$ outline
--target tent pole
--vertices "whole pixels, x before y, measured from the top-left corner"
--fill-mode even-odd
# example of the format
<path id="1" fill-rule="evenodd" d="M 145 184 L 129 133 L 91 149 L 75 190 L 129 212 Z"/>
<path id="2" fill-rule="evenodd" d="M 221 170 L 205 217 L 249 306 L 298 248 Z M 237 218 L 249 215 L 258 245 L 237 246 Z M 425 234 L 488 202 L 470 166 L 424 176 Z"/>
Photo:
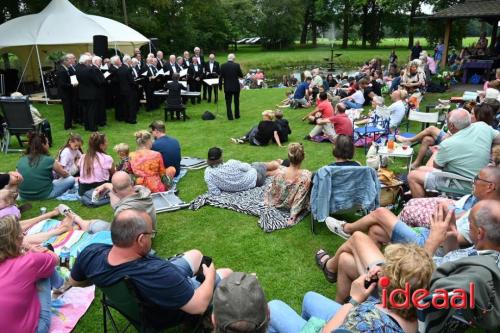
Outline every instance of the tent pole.
<path id="1" fill-rule="evenodd" d="M 26 71 L 30 59 L 34 48 L 34 46 L 33 46 L 30 52 L 25 65 L 21 76 L 17 87 L 16 90 L 17 91 L 19 91 L 19 88 L 22 82 L 22 80 Z"/>
<path id="2" fill-rule="evenodd" d="M 447 18 L 445 26 L 444 44 L 444 48 L 441 61 L 441 68 L 443 68 L 444 69 L 447 63 L 448 54 L 449 50 L 449 45 L 451 32 L 452 26 L 452 20 Z"/>
<path id="3" fill-rule="evenodd" d="M 45 85 L 43 73 L 41 64 L 40 57 L 39 53 L 38 46 L 39 45 L 35 44 L 38 60 L 40 73 L 41 75 L 42 83 L 45 95 L 45 103 L 48 104 L 48 96 Z"/>

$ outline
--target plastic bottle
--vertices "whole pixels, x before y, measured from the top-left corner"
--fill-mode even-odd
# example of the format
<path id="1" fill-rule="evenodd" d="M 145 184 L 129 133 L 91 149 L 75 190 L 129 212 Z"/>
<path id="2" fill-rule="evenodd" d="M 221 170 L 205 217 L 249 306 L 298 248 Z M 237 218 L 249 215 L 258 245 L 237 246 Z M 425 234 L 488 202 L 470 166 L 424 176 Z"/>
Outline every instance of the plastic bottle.
<path id="1" fill-rule="evenodd" d="M 395 139 L 394 135 L 390 135 L 388 136 L 388 140 L 387 147 L 388 151 L 390 151 L 394 150 L 395 146 L 395 144 L 394 139 Z"/>
<path id="2" fill-rule="evenodd" d="M 70 267 L 70 250 L 68 247 L 64 246 L 61 250 L 60 255 L 60 266 L 65 267 L 69 269 Z"/>

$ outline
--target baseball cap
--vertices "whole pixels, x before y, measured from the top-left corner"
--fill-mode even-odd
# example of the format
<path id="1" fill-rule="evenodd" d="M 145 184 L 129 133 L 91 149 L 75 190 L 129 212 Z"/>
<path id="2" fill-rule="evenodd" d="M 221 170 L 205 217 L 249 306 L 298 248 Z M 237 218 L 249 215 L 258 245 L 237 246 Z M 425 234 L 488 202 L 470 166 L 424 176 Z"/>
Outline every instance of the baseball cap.
<path id="1" fill-rule="evenodd" d="M 221 149 L 217 147 L 213 147 L 209 149 L 208 154 L 208 160 L 213 161 L 219 160 L 221 158 L 222 154 L 222 149 Z"/>
<path id="2" fill-rule="evenodd" d="M 262 328 L 268 321 L 268 309 L 265 295 L 256 277 L 250 274 L 239 272 L 234 272 L 228 277 L 222 280 L 214 293 L 213 302 L 213 311 L 216 322 L 217 332 L 228 332 L 227 327 L 232 324 L 238 322 L 246 322 L 251 332 Z"/>

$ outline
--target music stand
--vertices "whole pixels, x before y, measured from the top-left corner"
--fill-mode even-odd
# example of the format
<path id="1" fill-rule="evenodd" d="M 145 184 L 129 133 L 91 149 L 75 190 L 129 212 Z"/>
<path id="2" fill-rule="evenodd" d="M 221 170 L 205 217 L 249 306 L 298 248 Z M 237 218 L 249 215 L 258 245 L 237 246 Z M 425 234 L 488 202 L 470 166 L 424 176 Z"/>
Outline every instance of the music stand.
<path id="1" fill-rule="evenodd" d="M 218 89 L 219 82 L 219 78 L 213 78 L 209 79 L 204 79 L 203 82 L 204 82 L 213 89 Z M 216 108 L 216 115 L 218 115 L 219 106 L 218 99 L 217 97 Z M 214 100 L 215 98 L 215 91 L 211 91 L 214 95 Z M 216 86 L 215 87 L 215 88 L 212 87 Z"/>

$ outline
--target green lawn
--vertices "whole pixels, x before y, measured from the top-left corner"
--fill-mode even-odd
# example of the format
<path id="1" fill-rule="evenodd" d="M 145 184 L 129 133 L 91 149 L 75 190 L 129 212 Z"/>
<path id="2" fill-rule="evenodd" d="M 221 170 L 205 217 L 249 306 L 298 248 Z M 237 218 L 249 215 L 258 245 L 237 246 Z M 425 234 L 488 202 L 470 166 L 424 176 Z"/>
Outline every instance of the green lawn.
<path id="1" fill-rule="evenodd" d="M 268 299 L 283 299 L 299 311 L 303 295 L 308 291 L 312 290 L 334 298 L 335 285 L 328 283 L 314 263 L 314 252 L 321 247 L 334 251 L 343 242 L 340 238 L 332 235 L 322 224 L 317 235 L 311 234 L 309 217 L 293 228 L 268 234 L 261 231 L 257 224 L 257 218 L 222 209 L 205 207 L 195 212 L 188 210 L 158 214 L 158 234 L 153 246 L 159 255 L 166 257 L 195 247 L 214 258 L 217 267 L 229 267 L 235 270 L 257 273 Z M 247 162 L 286 158 L 286 149 L 273 145 L 265 147 L 254 147 L 247 145 L 234 145 L 229 142 L 230 137 L 244 134 L 250 127 L 259 121 L 261 112 L 266 109 L 272 109 L 284 96 L 285 89 L 267 89 L 263 90 L 242 91 L 241 100 L 242 119 L 231 122 L 224 119 L 225 109 L 222 102 L 219 109 L 219 117 L 213 121 L 202 121 L 200 115 L 207 109 L 215 112 L 215 106 L 204 103 L 194 107 L 189 105 L 188 114 L 193 118 L 185 122 L 167 122 L 167 132 L 180 140 L 184 156 L 205 157 L 209 147 L 218 146 L 223 148 L 225 159 L 239 159 Z M 108 153 L 116 157 L 111 149 L 117 143 L 126 142 L 135 148 L 133 132 L 145 128 L 152 120 L 164 118 L 161 109 L 150 113 L 140 111 L 138 125 L 119 124 L 113 120 L 113 113 L 110 109 L 108 113 L 109 125 L 102 129 L 109 137 Z M 61 105 L 35 105 L 51 123 L 56 144 L 50 151 L 54 156 L 64 141 L 69 132 L 63 130 L 63 114 Z M 306 153 L 304 168 L 315 170 L 332 161 L 331 144 L 304 142 Z M 189 171 L 179 184 L 180 196 L 186 202 L 207 191 L 203 178 L 203 170 Z M 101 294 L 97 293 L 96 300 L 76 327 L 75 332 L 101 332 L 102 315 L 99 300 Z M 301 141 L 311 127 L 300 120 L 305 110 L 287 110 L 285 116 L 290 122 L 292 130 L 290 141 Z M 85 218 L 112 219 L 112 209 L 107 206 L 94 209 L 85 208 L 80 203 L 68 202 L 70 207 Z M 2 156 L 0 171 L 13 170 L 20 155 L 15 153 Z M 23 217 L 30 217 L 37 214 L 42 205 L 52 210 L 59 202 L 53 200 L 32 202 L 33 208 Z M 423 104 L 437 101 L 438 95 L 427 94 Z M 364 162 L 364 149 L 356 149 L 356 160 Z M 89 135 L 79 128 L 86 141 Z"/>

